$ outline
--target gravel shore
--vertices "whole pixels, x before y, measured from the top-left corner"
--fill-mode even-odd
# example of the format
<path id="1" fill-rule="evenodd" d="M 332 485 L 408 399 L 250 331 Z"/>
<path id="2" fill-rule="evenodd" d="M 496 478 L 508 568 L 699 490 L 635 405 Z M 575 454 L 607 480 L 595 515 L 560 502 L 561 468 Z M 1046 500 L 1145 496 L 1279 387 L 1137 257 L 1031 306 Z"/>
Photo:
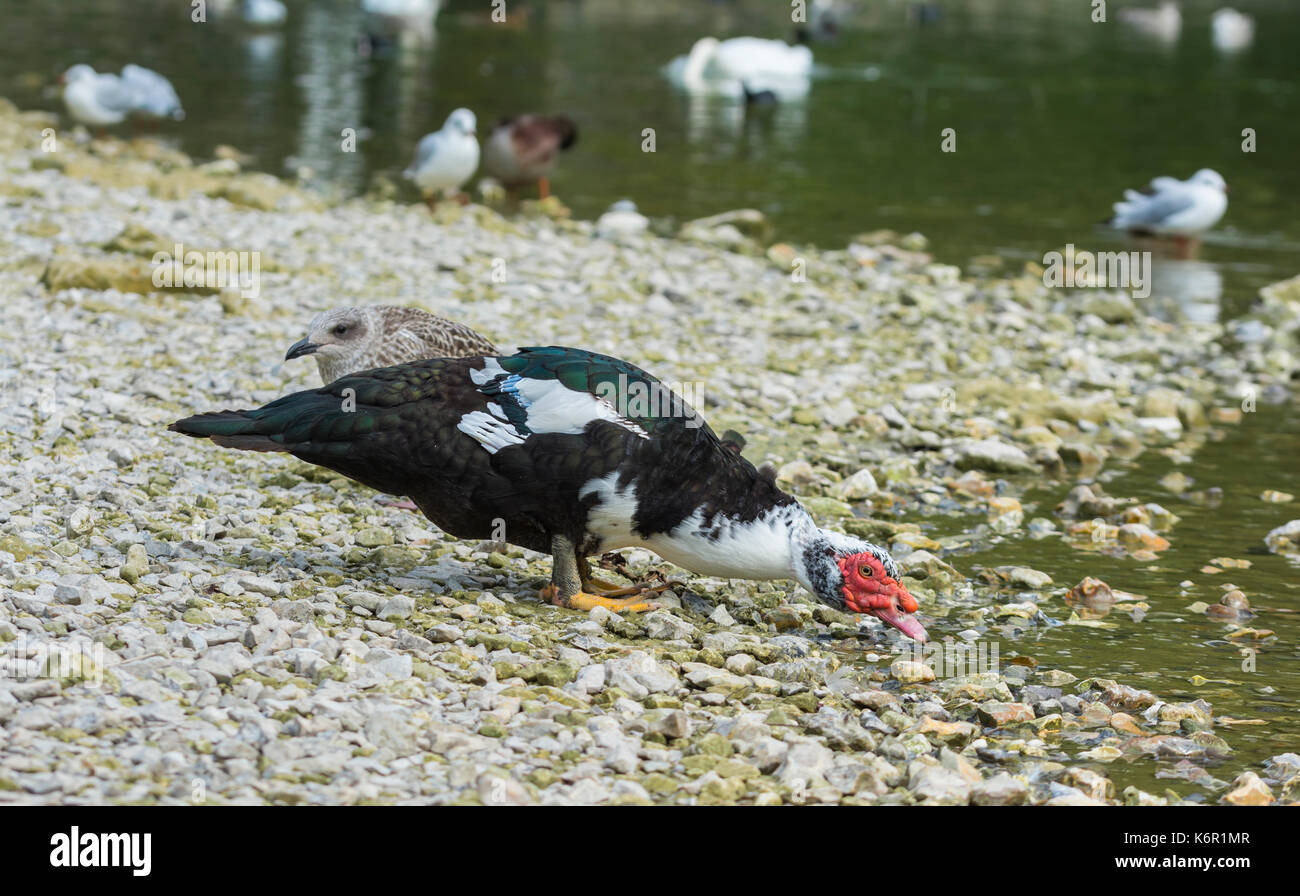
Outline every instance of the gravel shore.
<path id="1" fill-rule="evenodd" d="M 951 652 L 920 654 L 893 629 L 822 606 L 793 584 L 726 581 L 686 575 L 642 551 L 625 552 L 630 572 L 661 570 L 685 584 L 644 617 L 566 611 L 538 602 L 549 558 L 458 541 L 353 483 L 285 456 L 235 453 L 166 432 L 166 423 L 197 411 L 255 406 L 317 383 L 314 364 L 279 360 L 317 310 L 348 303 L 413 304 L 466 323 L 503 345 L 574 344 L 629 359 L 670 383 L 698 384 L 711 426 L 743 432 L 751 460 L 768 462 L 824 523 L 890 545 L 933 637 L 977 649 L 1054 625 L 1088 623 L 1071 609 L 1084 592 L 1025 565 L 970 576 L 959 570 L 961 549 L 1022 527 L 1155 558 L 1175 519 L 1159 505 L 1115 502 L 1091 478 L 1111 458 L 1153 447 L 1193 455 L 1212 428 L 1239 420 L 1243 394 L 1260 395 L 1296 374 L 1300 281 L 1267 290 L 1251 339 L 1224 350 L 1225 324 L 1167 320 L 1116 292 L 1048 290 L 1037 268 L 979 277 L 931 260 L 920 237 L 865 236 L 839 252 L 766 244 L 762 218 L 739 214 L 687 225 L 672 239 L 651 232 L 607 239 L 552 200 L 505 214 L 480 205 L 428 208 L 380 196 L 334 203 L 223 158 L 201 164 L 152 142 L 41 143 L 54 118 L 0 104 L 0 306 L 4 307 L 0 358 L 0 803 L 938 803 L 1155 804 L 1196 798 L 1253 804 L 1296 798 L 1300 756 L 1285 753 L 1254 769 L 1233 761 L 1229 736 L 1207 702 L 1175 703 L 1120 681 L 1001 661 L 951 676 Z M 154 254 L 188 248 L 259 252 L 260 290 L 153 288 Z M 1214 778 L 1155 794 L 1111 784 L 1108 762 L 1215 761 Z M 1028 518 L 1016 496 L 1044 478 L 1079 484 L 1056 515 Z M 970 513 L 970 531 L 940 541 L 911 520 L 937 506 Z"/>

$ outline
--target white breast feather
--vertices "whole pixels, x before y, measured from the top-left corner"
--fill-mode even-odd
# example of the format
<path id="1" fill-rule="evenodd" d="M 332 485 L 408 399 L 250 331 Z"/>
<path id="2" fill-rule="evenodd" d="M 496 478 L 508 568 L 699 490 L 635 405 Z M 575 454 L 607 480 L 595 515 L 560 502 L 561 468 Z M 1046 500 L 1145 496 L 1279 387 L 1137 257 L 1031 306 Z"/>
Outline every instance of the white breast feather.
<path id="1" fill-rule="evenodd" d="M 580 499 L 593 494 L 601 499 L 588 513 L 587 531 L 601 539 L 599 552 L 630 547 L 641 547 L 652 551 L 668 561 L 698 574 L 726 578 L 779 579 L 792 577 L 790 517 L 797 510 L 783 507 L 749 523 L 736 523 L 723 518 L 716 521 L 720 528 L 716 539 L 709 536 L 711 529 L 703 524 L 703 515 L 697 511 L 669 532 L 643 538 L 632 531 L 637 499 L 634 484 L 620 490 L 617 485 L 618 473 L 589 481 L 579 492 Z"/>

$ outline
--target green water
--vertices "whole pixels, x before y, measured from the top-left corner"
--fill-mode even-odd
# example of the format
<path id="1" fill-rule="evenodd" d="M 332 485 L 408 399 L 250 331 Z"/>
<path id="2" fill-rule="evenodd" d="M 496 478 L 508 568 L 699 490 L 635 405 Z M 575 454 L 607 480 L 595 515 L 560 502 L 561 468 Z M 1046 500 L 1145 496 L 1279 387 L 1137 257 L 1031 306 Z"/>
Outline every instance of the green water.
<path id="1" fill-rule="evenodd" d="M 255 166 L 280 174 L 306 170 L 322 188 L 358 192 L 404 168 L 415 142 L 461 104 L 478 112 L 481 133 L 499 116 L 524 111 L 565 112 L 578 120 L 581 138 L 553 178 L 554 191 L 581 217 L 594 218 L 615 199 L 631 196 L 648 215 L 680 220 L 747 205 L 765 211 L 785 241 L 841 247 L 852 234 L 881 228 L 923 232 L 939 260 L 960 264 L 994 254 L 1011 270 L 1067 243 L 1100 251 L 1125 245 L 1095 226 L 1122 191 L 1163 173 L 1183 177 L 1204 166 L 1220 171 L 1232 188 L 1229 212 L 1195 261 L 1159 261 L 1156 294 L 1174 297 L 1172 313 L 1228 320 L 1248 312 L 1259 286 L 1300 273 L 1300 164 L 1300 85 L 1294 48 L 1300 44 L 1300 8 L 1291 0 L 1232 0 L 1257 20 L 1256 42 L 1245 52 L 1227 57 L 1212 48 L 1207 18 L 1219 0 L 1185 0 L 1181 39 L 1164 45 L 1115 21 L 1093 24 L 1084 0 L 945 0 L 943 21 L 925 28 L 907 23 L 904 0 L 867 4 L 836 43 L 816 46 L 817 76 L 806 102 L 751 115 L 731 103 L 690 100 L 667 84 L 658 69 L 704 34 L 787 37 L 789 4 L 782 0 L 510 3 L 511 24 L 493 25 L 479 2 L 452 2 L 439 19 L 434 41 L 365 59 L 355 51 L 361 16 L 353 1 L 290 2 L 290 22 L 280 34 L 251 34 L 230 21 L 189 22 L 188 4 L 145 0 L 23 3 L 0 0 L 0 93 L 23 106 L 62 110 L 53 80 L 76 61 L 114 70 L 129 60 L 159 69 L 174 80 L 190 117 L 162 134 L 198 158 L 227 143 L 253 156 Z M 1112 628 L 1043 627 L 1002 645 L 1003 659 L 1020 654 L 1083 677 L 1114 677 L 1172 700 L 1206 698 L 1220 715 L 1266 720 L 1263 726 L 1219 731 L 1237 751 L 1228 770 L 1300 746 L 1299 569 L 1282 558 L 1257 554 L 1264 532 L 1300 514 L 1300 506 L 1263 503 L 1263 489 L 1300 490 L 1300 409 L 1264 404 L 1181 467 L 1201 488 L 1221 487 L 1223 499 L 1215 507 L 1182 500 L 1157 484 L 1174 463 L 1155 450 L 1107 466 L 1108 492 L 1163 504 L 1182 517 L 1157 565 L 1082 551 L 1054 538 L 1007 537 L 983 551 L 950 557 L 963 572 L 1005 564 L 1032 565 L 1067 586 L 1090 574 L 1145 597 L 1152 607 L 1141 621 L 1112 612 Z M 1229 580 L 1243 589 L 1276 639 L 1257 646 L 1256 672 L 1244 672 L 1239 648 L 1224 638 L 1224 625 L 1184 611 L 1193 600 L 1214 601 Z M 1073 483 L 1057 481 L 1023 496 L 1045 518 Z M 1117 782 L 1156 786 L 1154 762 L 1111 768 Z M 922 522 L 939 535 L 970 531 L 981 519 L 938 515 Z M 1209 577 L 1197 570 L 1221 555 L 1251 559 L 1253 567 Z M 364 136 L 355 154 L 338 151 L 342 128 L 359 128 Z M 944 128 L 956 129 L 957 152 L 939 151 Z M 1242 128 L 1256 130 L 1257 152 L 1242 153 Z M 644 128 L 655 128 L 656 153 L 641 152 Z M 1060 601 L 1047 601 L 1048 616 L 1067 618 Z M 1193 675 L 1234 684 L 1190 684 Z"/>
<path id="2" fill-rule="evenodd" d="M 1017 264 L 1070 242 L 1102 251 L 1120 243 L 1095 227 L 1123 191 L 1162 173 L 1184 177 L 1203 166 L 1220 170 L 1232 188 L 1231 208 L 1202 255 L 1212 270 L 1207 289 L 1233 314 L 1245 309 L 1258 286 L 1300 272 L 1300 222 L 1292 212 L 1300 187 L 1300 87 L 1294 48 L 1300 41 L 1300 11 L 1292 0 L 1234 0 L 1258 20 L 1254 47 L 1229 57 L 1212 48 L 1207 17 L 1219 0 L 1186 0 L 1182 37 L 1171 46 L 1143 36 L 1116 19 L 1123 3 L 1113 2 L 1105 25 L 1089 21 L 1090 3 L 1073 0 L 944 0 L 945 16 L 932 27 L 908 24 L 905 0 L 863 4 L 838 41 L 814 48 L 818 73 L 807 101 L 748 116 L 735 104 L 691 100 L 669 86 L 658 69 L 704 34 L 790 37 L 789 4 L 783 0 L 703 0 L 511 2 L 511 24 L 492 24 L 479 1 L 454 0 L 441 12 L 432 41 L 364 58 L 355 49 L 362 19 L 356 0 L 289 0 L 290 20 L 283 32 L 253 34 L 211 9 L 208 23 L 190 23 L 189 4 L 152 0 L 83 0 L 41 3 L 0 0 L 0 91 L 21 105 L 61 108 L 54 79 L 75 61 L 114 71 L 129 60 L 155 67 L 173 78 L 191 117 L 164 132 L 200 158 L 222 143 L 237 146 L 276 174 L 308 167 L 321 182 L 362 191 L 378 171 L 393 175 L 408 163 L 413 144 L 461 104 L 477 111 L 482 132 L 499 116 L 530 110 L 564 112 L 578 120 L 581 138 L 553 179 L 556 191 L 579 217 L 595 217 L 617 198 L 630 196 L 651 216 L 682 219 L 755 205 L 770 215 L 784 240 L 839 246 L 852 234 L 881 227 L 925 233 L 939 257 L 957 263 L 994 252 Z M 370 133 L 353 154 L 339 151 L 343 127 Z M 939 151 L 944 128 L 956 129 L 957 153 Z M 1241 152 L 1241 130 L 1257 131 L 1257 153 Z M 656 131 L 656 153 L 641 152 L 642 130 Z"/>
<path id="3" fill-rule="evenodd" d="M 1300 652 L 1300 562 L 1263 552 L 1262 534 L 1300 515 L 1300 505 L 1268 503 L 1259 497 L 1267 489 L 1294 488 L 1300 480 L 1300 407 L 1261 404 L 1238 425 L 1221 427 L 1190 464 L 1179 464 L 1152 450 L 1124 461 L 1111 460 L 1102 476 L 1107 494 L 1158 503 L 1181 518 L 1168 536 L 1173 545 L 1153 563 L 1079 548 L 1058 535 L 1035 540 L 1021 531 L 975 551 L 954 553 L 946 558 L 966 575 L 997 566 L 1030 565 L 1051 575 L 1057 585 L 1071 587 L 1087 576 L 1099 577 L 1115 589 L 1140 594 L 1150 607 L 1142 617 L 1114 610 L 1102 619 L 1109 628 L 1031 625 L 1019 638 L 998 640 L 1001 664 L 1016 656 L 1033 657 L 1040 669 L 1059 668 L 1085 678 L 1112 678 L 1176 703 L 1201 698 L 1212 704 L 1216 717 L 1261 720 L 1266 724 L 1215 729 L 1235 751 L 1218 777 L 1231 779 L 1243 763 L 1254 763 L 1300 746 Z M 1229 582 L 1245 592 L 1258 616 L 1239 624 L 1274 631 L 1275 637 L 1262 642 L 1229 640 L 1227 623 L 1185 611 L 1194 601 L 1217 602 Z M 1074 484 L 1072 480 L 1044 484 L 1022 496 L 1027 515 L 1054 519 L 1052 511 Z M 1108 767 L 1117 785 L 1156 786 L 1156 764 L 1143 759 L 1130 766 L 1122 759 Z M 936 515 L 923 521 L 931 537 L 967 533 L 984 522 L 983 517 Z M 1175 469 L 1193 478 L 1192 490 L 1183 496 L 1170 493 L 1158 481 Z M 1222 556 L 1250 561 L 1250 569 L 1228 569 L 1217 575 L 1200 571 Z M 1046 615 L 1061 622 L 1070 618 L 1070 607 L 1055 597 L 1040 602 Z M 1086 737 L 1080 743 L 1049 737 L 1048 742 L 1072 755 L 1093 745 Z M 1159 781 L 1185 794 L 1195 790 L 1181 781 Z M 1222 498 L 1206 500 L 1201 493 L 1222 488 Z M 1253 657 L 1243 656 L 1242 647 L 1254 649 Z M 1194 675 L 1214 683 L 1194 684 Z"/>

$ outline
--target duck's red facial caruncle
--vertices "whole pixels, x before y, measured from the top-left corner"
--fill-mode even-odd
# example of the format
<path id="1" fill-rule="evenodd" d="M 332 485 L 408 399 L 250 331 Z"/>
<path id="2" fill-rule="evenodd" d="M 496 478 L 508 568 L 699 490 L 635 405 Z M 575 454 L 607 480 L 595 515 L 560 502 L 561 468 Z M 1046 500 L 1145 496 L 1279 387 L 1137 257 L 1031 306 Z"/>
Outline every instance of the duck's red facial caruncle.
<path id="1" fill-rule="evenodd" d="M 927 633 L 912 614 L 918 610 L 918 604 L 903 585 L 889 575 L 880 559 L 869 551 L 837 557 L 844 582 L 842 591 L 847 608 L 853 611 L 873 615 L 919 642 L 927 641 Z"/>

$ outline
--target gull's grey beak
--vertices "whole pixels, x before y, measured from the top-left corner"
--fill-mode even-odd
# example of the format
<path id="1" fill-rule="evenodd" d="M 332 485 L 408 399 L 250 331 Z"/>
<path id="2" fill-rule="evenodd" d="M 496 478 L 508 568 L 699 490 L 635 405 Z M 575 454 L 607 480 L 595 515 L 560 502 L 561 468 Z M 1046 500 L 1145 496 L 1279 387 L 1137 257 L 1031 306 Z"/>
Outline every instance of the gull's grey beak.
<path id="1" fill-rule="evenodd" d="M 285 356 L 286 361 L 316 352 L 320 346 L 318 344 L 311 342 L 307 338 L 303 338 L 292 345 L 287 352 Z"/>

